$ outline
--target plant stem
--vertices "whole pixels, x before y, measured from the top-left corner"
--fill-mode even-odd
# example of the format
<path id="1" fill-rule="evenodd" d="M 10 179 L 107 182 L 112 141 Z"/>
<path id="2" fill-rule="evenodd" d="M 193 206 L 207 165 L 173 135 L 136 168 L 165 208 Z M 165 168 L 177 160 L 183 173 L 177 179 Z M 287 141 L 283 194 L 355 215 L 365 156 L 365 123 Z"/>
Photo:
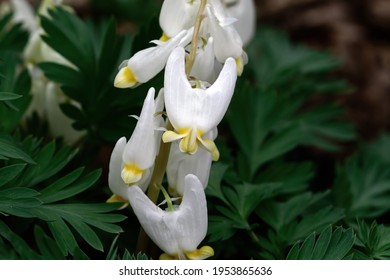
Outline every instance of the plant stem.
<path id="1" fill-rule="evenodd" d="M 161 140 L 160 145 L 159 153 L 155 161 L 155 167 L 152 176 L 151 181 L 148 188 L 147 195 L 151 201 L 156 205 L 158 198 L 160 190 L 160 185 L 162 185 L 162 182 L 165 172 L 169 156 L 170 149 L 171 143 L 165 143 Z M 142 227 L 141 229 L 138 238 L 137 246 L 136 250 L 139 252 L 146 252 L 148 248 L 149 243 L 149 239 Z M 172 124 L 168 121 L 166 127 L 167 130 L 173 130 Z"/>
<path id="2" fill-rule="evenodd" d="M 159 153 L 155 161 L 155 165 L 150 184 L 148 188 L 147 195 L 152 202 L 156 205 L 159 196 L 160 188 L 159 186 L 162 185 L 162 181 L 165 173 L 170 151 L 170 143 L 163 143 L 161 140 Z M 201 0 L 200 6 L 198 11 L 193 34 L 191 45 L 190 53 L 188 58 L 186 62 L 186 74 L 189 76 L 190 73 L 195 60 L 201 23 L 203 19 L 203 15 L 207 0 Z M 137 246 L 137 251 L 146 252 L 149 246 L 149 239 L 143 228 L 141 228 L 138 239 Z M 174 129 L 172 125 L 168 120 L 166 128 L 168 130 L 172 130 Z"/>
<path id="3" fill-rule="evenodd" d="M 207 0 L 201 0 L 200 6 L 198 11 L 194 29 L 194 31 L 192 39 L 190 52 L 188 60 L 186 61 L 186 65 L 185 70 L 186 68 L 186 74 L 189 75 L 190 73 L 195 60 L 197 47 L 198 43 L 199 33 L 202 21 L 204 16 L 203 15 Z"/>

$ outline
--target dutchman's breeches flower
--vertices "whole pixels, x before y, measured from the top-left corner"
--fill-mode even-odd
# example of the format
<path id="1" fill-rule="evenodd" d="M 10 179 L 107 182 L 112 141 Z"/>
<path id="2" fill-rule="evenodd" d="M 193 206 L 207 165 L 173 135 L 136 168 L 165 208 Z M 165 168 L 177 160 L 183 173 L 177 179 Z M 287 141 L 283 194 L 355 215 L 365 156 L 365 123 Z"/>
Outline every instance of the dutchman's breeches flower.
<path id="1" fill-rule="evenodd" d="M 120 138 L 117 142 L 111 155 L 109 170 L 109 186 L 114 195 L 108 202 L 120 201 L 124 201 L 127 196 L 127 188 L 132 185 L 137 184 L 145 192 L 150 181 L 155 159 L 158 149 L 156 139 L 161 137 L 161 133 L 155 130 L 157 124 L 161 124 L 160 116 L 155 116 L 156 111 L 162 111 L 161 104 L 162 93 L 161 92 L 154 102 L 155 89 L 151 88 L 147 95 L 139 118 L 136 126 L 130 139 L 126 144 L 126 137 Z"/>
<path id="2" fill-rule="evenodd" d="M 234 25 L 242 40 L 244 46 L 248 44 L 248 43 L 254 35 L 256 26 L 256 8 L 254 0 L 222 0 L 222 2 L 226 8 L 227 15 L 237 19 Z"/>
<path id="3" fill-rule="evenodd" d="M 169 158 L 166 171 L 169 187 L 169 191 L 172 195 L 179 196 L 183 196 L 185 184 L 184 180 L 185 176 L 189 174 L 193 174 L 198 177 L 205 189 L 207 187 L 212 161 L 212 156 L 207 150 L 203 149 L 198 149 L 195 154 L 191 155 L 186 153 L 181 152 L 176 141 L 171 146 Z M 217 129 L 215 128 L 206 135 L 205 137 L 214 141 L 217 136 Z"/>
<path id="4" fill-rule="evenodd" d="M 159 19 L 160 25 L 164 33 L 168 37 L 173 37 L 183 30 L 189 29 L 193 26 L 195 22 L 198 9 L 200 4 L 200 0 L 165 0 L 162 6 Z"/>
<path id="5" fill-rule="evenodd" d="M 132 88 L 137 86 L 142 83 L 145 83 L 162 71 L 170 54 L 174 48 L 180 45 L 187 45 L 191 37 L 189 36 L 193 29 L 189 30 L 183 30 L 174 37 L 165 42 L 157 40 L 151 42 L 158 44 L 157 45 L 140 51 L 133 55 L 130 59 L 125 61 L 120 65 L 120 69 L 114 81 L 114 86 L 120 88 Z"/>
<path id="6" fill-rule="evenodd" d="M 205 138 L 205 134 L 216 127 L 222 119 L 227 109 L 234 91 L 235 84 L 237 77 L 235 60 L 231 58 L 227 59 L 222 70 L 217 79 L 210 87 L 206 89 L 202 87 L 203 83 L 199 80 L 197 84 L 201 87 L 193 88 L 187 78 L 184 65 L 185 53 L 184 48 L 178 47 L 173 51 L 168 60 L 165 72 L 164 93 L 165 105 L 168 117 L 176 131 L 166 131 L 163 135 L 163 142 L 170 142 L 180 140 L 179 146 L 181 151 L 191 154 L 195 154 L 199 145 L 212 153 L 213 160 L 218 160 L 219 156 L 219 152 L 213 140 Z"/>
<path id="7" fill-rule="evenodd" d="M 127 189 L 128 194 L 127 197 L 140 223 L 145 231 L 157 246 L 165 252 L 159 259 L 204 259 L 213 256 L 214 252 L 212 248 L 208 246 L 197 249 L 198 246 L 205 237 L 207 232 L 207 206 L 206 199 L 203 187 L 198 178 L 194 175 L 190 174 L 185 177 L 185 185 L 184 192 L 181 204 L 177 208 L 162 210 L 151 201 L 138 186 L 132 186 Z"/>

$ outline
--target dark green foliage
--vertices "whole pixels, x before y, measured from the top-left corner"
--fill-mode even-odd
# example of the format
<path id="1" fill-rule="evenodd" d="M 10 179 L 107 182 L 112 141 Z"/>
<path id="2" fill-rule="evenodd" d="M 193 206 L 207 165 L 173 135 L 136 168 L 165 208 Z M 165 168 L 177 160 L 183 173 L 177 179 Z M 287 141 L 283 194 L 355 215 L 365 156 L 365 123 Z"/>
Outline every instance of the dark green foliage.
<path id="1" fill-rule="evenodd" d="M 343 163 L 338 166 L 336 181 L 334 185 L 334 193 L 335 199 L 340 206 L 346 208 L 348 217 L 352 219 L 357 216 L 359 217 L 374 218 L 383 214 L 390 210 L 390 161 L 389 159 L 390 135 L 384 135 L 372 143 L 366 145 L 362 144 L 358 152 L 352 155 Z"/>
<path id="2" fill-rule="evenodd" d="M 50 62 L 46 62 L 39 65 L 49 79 L 59 84 L 66 95 L 80 104 L 81 110 L 76 106 L 68 103 L 61 106 L 62 111 L 69 117 L 75 121 L 73 127 L 79 130 L 86 130 L 88 134 L 87 140 L 96 145 L 103 141 L 113 142 L 123 135 L 123 131 L 129 126 L 128 116 L 133 107 L 134 113 L 138 113 L 138 103 L 147 92 L 126 94 L 113 87 L 113 81 L 120 63 L 130 55 L 131 37 L 120 38 L 115 35 L 115 23 L 113 19 L 105 20 L 97 24 L 82 21 L 75 15 L 60 8 L 50 10 L 50 17 L 41 17 L 42 26 L 46 33 L 43 37 L 44 41 L 56 51 L 62 54 L 74 67 L 66 66 Z"/>
<path id="3" fill-rule="evenodd" d="M 292 248 L 289 253 L 287 257 L 288 260 L 339 260 L 349 258 L 348 254 L 352 248 L 355 238 L 352 228 L 346 230 L 338 226 L 332 233 L 332 228 L 329 226 L 323 230 L 317 238 L 315 232 L 310 235 L 303 242 L 297 242 Z"/>

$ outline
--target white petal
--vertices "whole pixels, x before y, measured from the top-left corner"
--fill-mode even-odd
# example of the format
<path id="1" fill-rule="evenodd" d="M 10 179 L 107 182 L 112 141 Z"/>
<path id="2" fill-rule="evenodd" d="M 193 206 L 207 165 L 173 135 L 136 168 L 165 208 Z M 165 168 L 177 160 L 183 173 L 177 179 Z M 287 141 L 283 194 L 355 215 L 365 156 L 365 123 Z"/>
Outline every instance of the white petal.
<path id="1" fill-rule="evenodd" d="M 164 97 L 166 110 L 170 121 L 175 128 L 182 127 L 190 127 L 193 123 L 193 116 L 191 116 L 192 112 L 188 112 L 188 108 L 193 105 L 192 103 L 193 91 L 185 73 L 185 67 L 184 63 L 185 55 L 185 50 L 181 47 L 174 49 L 168 59 L 165 70 L 164 89 Z"/>
<path id="2" fill-rule="evenodd" d="M 212 37 L 209 37 L 207 44 L 203 48 L 199 48 L 191 72 L 191 76 L 193 76 L 200 80 L 205 81 L 212 83 L 215 81 L 216 75 L 214 69 L 214 63 L 215 59 L 213 41 L 214 41 Z"/>
<path id="3" fill-rule="evenodd" d="M 199 119 L 197 119 L 197 123 L 204 131 L 208 131 L 218 125 L 224 116 L 229 105 L 235 88 L 235 84 L 237 79 L 236 63 L 234 59 L 228 58 L 225 63 L 222 70 L 213 85 L 206 90 L 206 95 L 209 97 L 207 102 L 203 105 L 203 113 Z"/>
<path id="4" fill-rule="evenodd" d="M 142 227 L 154 243 L 165 252 L 172 255 L 177 254 L 179 250 L 176 234 L 176 223 L 179 213 L 178 211 L 168 212 L 164 211 L 151 202 L 150 200 L 138 186 L 133 186 L 128 188 L 128 193 L 127 197 Z"/>
<path id="5" fill-rule="evenodd" d="M 184 48 L 177 47 L 172 53 L 168 60 L 165 72 L 164 91 L 166 111 L 172 124 L 176 129 L 185 128 L 190 128 L 194 127 L 201 130 L 206 133 L 219 124 L 225 113 L 230 102 L 234 89 L 235 83 L 237 78 L 235 61 L 231 57 L 227 60 L 217 80 L 211 87 L 206 90 L 200 89 L 193 89 L 187 79 L 184 68 Z"/>
<path id="6" fill-rule="evenodd" d="M 122 136 L 117 142 L 112 152 L 109 165 L 109 169 L 108 182 L 110 190 L 115 194 L 123 198 L 127 198 L 127 190 L 129 187 L 124 182 L 121 176 L 122 166 L 122 156 L 124 149 L 126 145 L 126 138 Z"/>
<path id="7" fill-rule="evenodd" d="M 167 177 L 170 188 L 175 191 L 176 195 L 183 196 L 185 185 L 185 176 L 189 174 L 193 174 L 197 176 L 204 188 L 207 186 L 209 177 L 212 160 L 212 155 L 207 150 L 203 149 L 197 149 L 196 153 L 192 155 L 187 154 L 180 151 L 178 146 L 178 142 L 173 142 L 171 146 L 169 158 L 167 166 Z"/>
<path id="8" fill-rule="evenodd" d="M 242 40 L 244 45 L 248 43 L 254 35 L 256 26 L 256 8 L 255 4 L 253 0 L 240 0 L 234 5 L 227 7 L 227 14 L 237 19 L 237 22 L 233 23 Z"/>
<path id="9" fill-rule="evenodd" d="M 160 25 L 166 35 L 170 37 L 174 36 L 184 29 L 188 29 L 193 26 L 194 26 L 196 18 L 197 12 L 199 8 L 200 1 L 196 0 L 191 3 L 190 1 L 178 0 L 165 0 L 162 6 L 159 19 Z"/>
<path id="10" fill-rule="evenodd" d="M 37 30 L 38 28 L 35 18 L 34 11 L 31 5 L 25 0 L 11 0 L 11 3 L 13 11 L 13 20 L 17 23 L 21 23 L 23 27 L 24 28 L 28 30 L 29 32 L 33 32 Z"/>
<path id="11" fill-rule="evenodd" d="M 205 238 L 207 231 L 207 206 L 206 199 L 203 187 L 198 178 L 194 175 L 190 174 L 185 177 L 185 187 L 182 202 L 177 210 L 180 214 L 177 220 L 177 230 L 179 246 L 183 251 L 194 251 L 200 243 Z"/>
<path id="12" fill-rule="evenodd" d="M 145 49 L 138 52 L 128 60 L 127 66 L 130 68 L 138 82 L 143 83 L 147 82 L 159 73 L 164 67 L 169 56 L 172 51 L 180 42 L 186 35 L 188 31 L 184 30 L 178 34 L 178 35 L 163 43 L 157 46 Z"/>
<path id="13" fill-rule="evenodd" d="M 155 159 L 156 153 L 155 143 L 154 126 L 154 118 L 155 110 L 154 95 L 155 91 L 154 88 L 150 88 L 144 102 L 142 110 L 139 119 L 131 137 L 125 148 L 123 156 L 123 162 L 127 164 L 128 163 L 135 163 L 139 168 L 143 170 L 148 169 L 153 165 Z"/>
<path id="14" fill-rule="evenodd" d="M 209 0 L 211 3 L 206 5 L 206 9 L 208 18 L 208 23 L 210 30 L 211 35 L 214 39 L 214 50 L 217 60 L 222 63 L 229 57 L 237 58 L 241 56 L 242 52 L 242 41 L 239 35 L 235 29 L 233 25 L 226 25 L 227 18 L 224 13 L 223 9 L 220 2 L 215 0 Z"/>
<path id="15" fill-rule="evenodd" d="M 64 114 L 60 108 L 60 104 L 69 102 L 62 91 L 56 83 L 49 82 L 46 87 L 45 108 L 50 131 L 54 137 L 63 137 L 65 142 L 69 144 L 72 144 L 76 142 L 82 137 L 84 136 L 86 132 L 74 129 L 72 125 L 74 121 Z M 80 104 L 74 101 L 70 104 L 80 108 Z"/>

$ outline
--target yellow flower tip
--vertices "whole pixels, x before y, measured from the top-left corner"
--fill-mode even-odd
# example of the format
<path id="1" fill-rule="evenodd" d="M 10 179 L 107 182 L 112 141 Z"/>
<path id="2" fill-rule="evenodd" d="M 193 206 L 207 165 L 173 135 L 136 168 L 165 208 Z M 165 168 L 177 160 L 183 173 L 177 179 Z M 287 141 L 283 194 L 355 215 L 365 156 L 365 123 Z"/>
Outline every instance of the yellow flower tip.
<path id="1" fill-rule="evenodd" d="M 127 88 L 136 86 L 138 82 L 133 72 L 128 66 L 121 68 L 117 75 L 116 76 L 114 82 L 114 86 L 118 88 Z"/>
<path id="2" fill-rule="evenodd" d="M 160 255 L 159 259 L 162 260 L 178 260 L 178 256 L 173 256 L 166 253 L 164 253 Z"/>
<path id="3" fill-rule="evenodd" d="M 142 178 L 143 170 L 133 163 L 129 164 L 125 164 L 122 170 L 121 175 L 122 178 L 125 183 L 129 185 L 137 182 Z"/>
<path id="4" fill-rule="evenodd" d="M 193 260 L 203 260 L 208 258 L 214 256 L 214 251 L 212 247 L 208 246 L 204 246 L 201 248 L 185 254 L 188 259 Z"/>
<path id="5" fill-rule="evenodd" d="M 120 202 L 124 204 L 117 210 L 121 210 L 127 207 L 129 204 L 128 200 L 127 200 L 122 197 L 118 195 L 115 194 L 113 195 L 105 202 L 110 203 L 116 203 Z"/>
<path id="6" fill-rule="evenodd" d="M 237 75 L 240 76 L 242 75 L 244 68 L 244 63 L 242 58 L 240 57 L 239 57 L 235 59 L 237 67 Z"/>
<path id="7" fill-rule="evenodd" d="M 196 141 L 191 141 L 190 137 L 189 136 L 185 136 L 180 142 L 179 147 L 182 152 L 190 154 L 195 154 L 198 148 L 198 145 Z"/>
<path id="8" fill-rule="evenodd" d="M 212 152 L 212 160 L 214 161 L 218 161 L 220 156 L 219 150 L 218 150 L 216 146 L 215 148 Z"/>
<path id="9" fill-rule="evenodd" d="M 165 143 L 167 143 L 175 141 L 184 137 L 185 135 L 174 133 L 176 132 L 171 131 L 167 131 L 163 133 L 162 137 L 162 141 Z"/>
<path id="10" fill-rule="evenodd" d="M 214 142 L 215 141 L 213 141 L 209 139 L 204 139 L 198 138 L 203 147 L 212 154 L 212 160 L 214 161 L 218 161 L 220 156 L 219 150 L 218 149 Z"/>
<path id="11" fill-rule="evenodd" d="M 171 38 L 168 36 L 164 33 L 163 33 L 159 40 L 163 42 L 165 42 L 169 40 Z"/>

